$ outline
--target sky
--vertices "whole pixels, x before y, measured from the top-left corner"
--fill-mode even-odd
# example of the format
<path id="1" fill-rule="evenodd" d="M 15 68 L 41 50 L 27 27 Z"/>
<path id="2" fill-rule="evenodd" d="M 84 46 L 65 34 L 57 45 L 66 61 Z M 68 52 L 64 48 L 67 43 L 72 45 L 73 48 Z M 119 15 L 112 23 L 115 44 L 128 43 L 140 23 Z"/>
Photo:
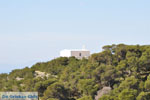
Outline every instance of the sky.
<path id="1" fill-rule="evenodd" d="M 91 53 L 96 53 L 101 51 L 103 46 L 106 45 L 117 44 L 122 43 L 132 45 L 140 44 L 141 45 L 149 45 L 150 41 L 150 4 L 150 0 L 0 0 L 0 73 L 9 73 L 14 69 L 18 69 L 23 68 L 27 66 L 30 67 L 34 64 L 38 62 L 45 62 L 55 58 L 59 57 L 59 52 L 64 49 L 80 49 L 84 44 L 87 49 L 91 51 Z"/>

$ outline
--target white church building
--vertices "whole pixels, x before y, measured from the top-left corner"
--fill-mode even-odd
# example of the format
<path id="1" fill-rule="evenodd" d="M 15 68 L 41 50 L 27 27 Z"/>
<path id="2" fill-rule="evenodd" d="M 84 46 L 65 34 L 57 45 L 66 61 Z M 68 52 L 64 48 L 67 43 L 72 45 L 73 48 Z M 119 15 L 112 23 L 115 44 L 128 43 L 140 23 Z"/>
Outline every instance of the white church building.
<path id="1" fill-rule="evenodd" d="M 60 52 L 60 56 L 63 57 L 72 57 L 73 56 L 79 59 L 86 58 L 88 58 L 90 55 L 90 51 L 89 51 L 85 49 L 77 49 L 71 50 L 65 49 L 61 51 Z"/>

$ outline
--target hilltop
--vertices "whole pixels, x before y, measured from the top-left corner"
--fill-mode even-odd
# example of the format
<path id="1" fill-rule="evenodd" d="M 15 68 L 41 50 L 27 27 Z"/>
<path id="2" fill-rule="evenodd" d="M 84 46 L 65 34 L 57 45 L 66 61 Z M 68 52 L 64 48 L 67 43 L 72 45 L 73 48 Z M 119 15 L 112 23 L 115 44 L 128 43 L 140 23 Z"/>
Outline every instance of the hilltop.
<path id="1" fill-rule="evenodd" d="M 103 51 L 98 53 L 93 54 L 87 59 L 77 59 L 74 57 L 63 57 L 57 58 L 47 62 L 43 62 L 37 63 L 30 68 L 27 67 L 23 69 L 17 69 L 8 74 L 0 74 L 0 91 L 19 91 L 23 92 L 30 91 L 38 91 L 41 100 L 150 100 L 150 45 L 130 45 L 120 44 L 118 45 L 108 45 L 103 47 Z"/>

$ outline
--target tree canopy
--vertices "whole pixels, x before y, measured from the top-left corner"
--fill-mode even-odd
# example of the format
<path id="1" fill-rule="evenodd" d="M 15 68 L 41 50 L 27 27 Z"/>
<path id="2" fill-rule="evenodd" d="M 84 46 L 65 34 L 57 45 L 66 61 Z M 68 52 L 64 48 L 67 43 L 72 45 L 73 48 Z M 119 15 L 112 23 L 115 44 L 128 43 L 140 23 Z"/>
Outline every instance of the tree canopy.
<path id="1" fill-rule="evenodd" d="M 60 57 L 47 62 L 39 62 L 34 65 L 30 68 L 27 67 L 23 69 L 14 69 L 11 73 L 7 74 L 0 74 L 0 91 L 18 91 L 22 92 L 31 91 L 37 91 L 39 94 L 41 100 L 150 100 L 150 45 L 130 45 L 120 44 L 116 45 L 114 44 L 112 45 L 107 45 L 103 47 L 103 51 L 93 54 L 87 59 L 83 58 L 84 59 L 77 59 L 74 57 Z M 105 87 L 109 87 L 112 89 L 108 93 L 102 89 Z M 98 97 L 98 99 L 94 98 Z"/>

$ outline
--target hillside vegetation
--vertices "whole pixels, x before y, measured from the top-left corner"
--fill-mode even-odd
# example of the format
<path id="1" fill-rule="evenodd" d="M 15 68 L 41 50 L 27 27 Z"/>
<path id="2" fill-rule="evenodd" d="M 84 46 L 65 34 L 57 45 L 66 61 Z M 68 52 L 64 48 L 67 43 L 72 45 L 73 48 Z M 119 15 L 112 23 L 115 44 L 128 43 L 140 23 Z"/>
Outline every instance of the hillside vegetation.
<path id="1" fill-rule="evenodd" d="M 34 65 L 30 68 L 27 67 L 23 69 L 17 69 L 8 74 L 0 74 L 0 91 L 38 91 L 41 100 L 150 100 L 150 46 L 148 45 L 141 46 L 137 45 L 128 45 L 121 44 L 117 45 L 108 45 L 103 47 L 103 51 L 99 53 L 92 54 L 89 59 L 82 59 L 80 60 L 73 57 L 68 58 L 62 57 L 46 62 L 38 63 Z"/>

